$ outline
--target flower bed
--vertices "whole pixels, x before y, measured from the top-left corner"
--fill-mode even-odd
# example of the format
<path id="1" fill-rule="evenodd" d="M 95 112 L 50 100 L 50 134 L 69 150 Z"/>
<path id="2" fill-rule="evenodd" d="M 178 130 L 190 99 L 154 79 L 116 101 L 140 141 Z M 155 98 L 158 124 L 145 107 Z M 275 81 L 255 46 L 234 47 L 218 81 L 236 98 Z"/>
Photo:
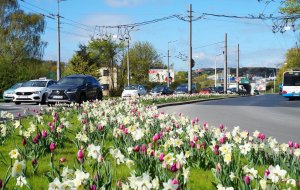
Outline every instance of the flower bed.
<path id="1" fill-rule="evenodd" d="M 183 115 L 171 115 L 159 112 L 155 107 L 145 106 L 134 100 L 121 101 L 119 98 L 100 102 L 85 103 L 81 106 L 71 104 L 69 108 L 59 106 L 37 111 L 37 115 L 14 121 L 8 121 L 13 118 L 11 114 L 2 112 L 0 117 L 7 118 L 6 122 L 0 125 L 1 136 L 0 141 L 0 169 L 0 188 L 35 189 L 155 189 L 284 189 L 290 188 L 295 189 L 299 186 L 300 166 L 300 153 L 299 144 L 294 142 L 280 144 L 273 138 L 266 138 L 264 134 L 257 131 L 252 134 L 235 127 L 233 131 L 229 131 L 222 125 L 216 128 L 209 127 L 208 123 L 202 123 L 196 118 L 191 120 Z"/>

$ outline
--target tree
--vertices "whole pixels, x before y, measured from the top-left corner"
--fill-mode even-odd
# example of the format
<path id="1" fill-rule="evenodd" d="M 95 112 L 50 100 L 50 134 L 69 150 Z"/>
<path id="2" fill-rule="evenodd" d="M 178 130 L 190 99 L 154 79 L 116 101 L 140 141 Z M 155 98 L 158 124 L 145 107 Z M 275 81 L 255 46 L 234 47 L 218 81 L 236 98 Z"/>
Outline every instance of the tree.
<path id="1" fill-rule="evenodd" d="M 277 79 L 277 84 L 283 83 L 282 82 L 282 77 L 284 72 L 290 70 L 296 69 L 300 69 L 300 49 L 298 48 L 292 48 L 287 51 L 285 58 L 285 62 L 279 70 L 277 74 L 276 81 Z"/>
<path id="2" fill-rule="evenodd" d="M 98 71 L 100 67 L 106 67 L 111 71 L 108 73 L 114 73 L 114 69 L 118 68 L 119 55 L 123 47 L 122 43 L 118 43 L 112 40 L 112 36 L 109 36 L 105 39 L 91 39 L 87 45 L 80 44 L 79 49 L 72 58 L 70 62 L 68 63 L 65 74 L 72 74 L 77 73 L 93 75 L 97 78 L 101 77 Z M 111 79 L 110 92 L 115 88 L 115 83 L 113 75 L 110 75 Z"/>
<path id="3" fill-rule="evenodd" d="M 143 84 L 147 86 L 150 86 L 149 81 L 149 69 L 152 68 L 165 68 L 165 67 L 162 62 L 160 57 L 157 52 L 152 45 L 148 42 L 136 42 L 130 50 L 129 53 L 130 62 L 130 66 L 131 84 Z M 125 56 L 124 55 L 121 67 L 122 79 L 122 84 L 126 84 L 127 82 L 127 57 Z"/>
<path id="4" fill-rule="evenodd" d="M 43 16 L 36 14 L 27 14 L 20 10 L 18 5 L 17 0 L 2 0 L 0 3 L 0 61 L 5 62 L 9 64 L 16 64 L 21 62 L 27 59 L 33 59 L 31 58 L 39 59 L 42 57 L 44 48 L 46 43 L 41 40 L 41 35 L 44 31 L 45 26 L 45 22 Z"/>

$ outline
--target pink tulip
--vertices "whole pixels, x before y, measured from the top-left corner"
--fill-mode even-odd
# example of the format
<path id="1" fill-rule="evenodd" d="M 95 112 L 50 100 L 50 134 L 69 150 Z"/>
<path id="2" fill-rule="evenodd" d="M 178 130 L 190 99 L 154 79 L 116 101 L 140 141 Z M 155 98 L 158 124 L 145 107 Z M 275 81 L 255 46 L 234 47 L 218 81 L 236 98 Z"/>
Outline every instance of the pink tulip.
<path id="1" fill-rule="evenodd" d="M 300 189 L 300 179 L 298 182 L 298 186 Z"/>
<path id="2" fill-rule="evenodd" d="M 123 131 L 126 136 L 128 133 L 129 133 L 127 128 L 126 127 Z"/>
<path id="3" fill-rule="evenodd" d="M 222 133 L 224 129 L 224 125 L 222 124 L 220 124 L 219 128 Z"/>
<path id="4" fill-rule="evenodd" d="M 250 177 L 248 175 L 243 178 L 245 183 L 247 184 L 245 185 L 249 185 L 251 181 Z"/>
<path id="5" fill-rule="evenodd" d="M 164 161 L 164 155 L 165 157 L 164 153 L 160 153 L 159 158 L 159 159 L 161 162 Z"/>
<path id="6" fill-rule="evenodd" d="M 172 184 L 179 184 L 179 181 L 177 179 L 173 179 L 172 182 Z"/>
<path id="7" fill-rule="evenodd" d="M 300 147 L 298 143 L 294 143 L 294 148 L 297 149 Z"/>
<path id="8" fill-rule="evenodd" d="M 62 163 L 63 163 L 67 160 L 66 159 L 65 157 L 61 157 L 59 161 Z"/>
<path id="9" fill-rule="evenodd" d="M 180 162 L 176 162 L 176 169 L 178 169 L 178 171 L 181 167 L 181 166 Z"/>
<path id="10" fill-rule="evenodd" d="M 201 148 L 201 145 L 200 144 L 196 144 L 196 148 L 199 149 Z"/>
<path id="11" fill-rule="evenodd" d="M 93 184 L 90 188 L 90 190 L 96 190 L 97 189 L 95 184 Z"/>
<path id="12" fill-rule="evenodd" d="M 103 129 L 103 127 L 100 123 L 97 127 L 97 128 L 100 133 Z"/>
<path id="13" fill-rule="evenodd" d="M 54 132 L 55 130 L 55 126 L 53 125 L 50 126 L 51 132 Z"/>
<path id="14" fill-rule="evenodd" d="M 199 118 L 197 116 L 195 120 L 197 122 L 199 122 Z"/>
<path id="15" fill-rule="evenodd" d="M 160 138 L 159 134 L 156 133 L 152 138 L 153 142 L 155 142 L 159 140 Z"/>
<path id="16" fill-rule="evenodd" d="M 294 144 L 292 141 L 288 141 L 289 148 L 293 148 Z"/>
<path id="17" fill-rule="evenodd" d="M 47 136 L 47 132 L 48 131 L 44 130 L 42 132 L 42 138 L 46 138 Z"/>
<path id="18" fill-rule="evenodd" d="M 268 176 L 270 173 L 270 172 L 267 168 L 264 172 L 264 176 Z"/>
<path id="19" fill-rule="evenodd" d="M 121 181 L 119 179 L 117 182 L 117 188 L 120 189 L 121 189 L 122 185 Z"/>
<path id="20" fill-rule="evenodd" d="M 219 145 L 215 145 L 213 151 L 215 155 L 219 155 Z"/>
<path id="21" fill-rule="evenodd" d="M 194 149 L 195 145 L 194 141 L 190 141 L 190 145 L 192 149 L 193 147 Z"/>
<path id="22" fill-rule="evenodd" d="M 2 188 L 3 184 L 2 180 L 0 178 L 0 188 Z"/>
<path id="23" fill-rule="evenodd" d="M 265 135 L 263 133 L 259 133 L 258 138 L 262 140 L 266 139 L 265 138 Z"/>
<path id="24" fill-rule="evenodd" d="M 199 137 L 198 136 L 194 136 L 193 140 L 196 142 L 198 141 Z"/>
<path id="25" fill-rule="evenodd" d="M 52 124 L 51 122 L 48 122 L 48 123 L 49 128 Z"/>
<path id="26" fill-rule="evenodd" d="M 134 148 L 134 149 L 135 152 L 139 152 L 139 148 L 140 150 L 139 145 L 136 145 Z"/>
<path id="27" fill-rule="evenodd" d="M 55 143 L 52 142 L 50 145 L 50 149 L 52 153 L 55 149 Z"/>
<path id="28" fill-rule="evenodd" d="M 124 130 L 125 128 L 125 127 L 122 123 L 119 128 L 121 129 L 119 130 Z"/>
<path id="29" fill-rule="evenodd" d="M 219 141 L 221 143 L 219 144 L 224 144 L 226 141 L 226 137 L 224 136 L 225 137 L 221 137 Z"/>
<path id="30" fill-rule="evenodd" d="M 80 149 L 77 154 L 77 157 L 78 161 L 82 163 L 84 160 L 84 151 L 81 149 Z"/>
<path id="31" fill-rule="evenodd" d="M 141 149 L 142 153 L 144 153 L 145 154 L 147 150 L 147 148 L 145 144 L 142 144 L 142 148 Z"/>

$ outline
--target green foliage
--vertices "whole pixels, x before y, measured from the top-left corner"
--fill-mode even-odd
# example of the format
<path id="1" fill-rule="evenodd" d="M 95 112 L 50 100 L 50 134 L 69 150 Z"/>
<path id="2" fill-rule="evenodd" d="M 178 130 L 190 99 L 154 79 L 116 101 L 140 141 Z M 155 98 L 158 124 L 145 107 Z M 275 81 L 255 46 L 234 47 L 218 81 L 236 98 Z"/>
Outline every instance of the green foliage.
<path id="1" fill-rule="evenodd" d="M 153 45 L 148 42 L 136 42 L 130 50 L 129 53 L 130 65 L 131 83 L 134 84 L 143 84 L 148 87 L 152 86 L 149 81 L 149 75 L 148 73 L 150 68 L 165 68 L 157 52 L 154 48 Z M 125 84 L 127 84 L 127 55 L 124 54 L 124 56 L 121 65 L 120 72 L 120 83 L 124 85 Z M 123 87 L 122 85 L 121 88 Z"/>
<path id="2" fill-rule="evenodd" d="M 285 0 L 284 2 L 284 6 L 280 8 L 280 11 L 285 14 L 289 15 L 294 14 L 299 14 L 300 12 L 300 1 L 298 0 Z"/>
<path id="3" fill-rule="evenodd" d="M 289 49 L 286 54 L 285 62 L 279 70 L 277 74 L 276 84 L 282 83 L 282 77 L 284 72 L 290 70 L 296 69 L 300 69 L 300 49 L 298 48 L 291 48 L 293 49 Z"/>

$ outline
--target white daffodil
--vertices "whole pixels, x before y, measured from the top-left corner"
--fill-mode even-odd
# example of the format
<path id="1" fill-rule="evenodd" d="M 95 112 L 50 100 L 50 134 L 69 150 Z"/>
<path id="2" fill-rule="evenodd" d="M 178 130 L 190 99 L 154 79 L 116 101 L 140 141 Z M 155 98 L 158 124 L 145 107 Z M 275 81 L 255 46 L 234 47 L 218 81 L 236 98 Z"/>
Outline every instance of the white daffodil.
<path id="1" fill-rule="evenodd" d="M 183 168 L 183 173 L 182 174 L 184 177 L 184 184 L 186 184 L 189 177 L 190 167 L 186 168 Z"/>
<path id="2" fill-rule="evenodd" d="M 276 167 L 270 166 L 269 169 L 270 174 L 268 175 L 268 179 L 270 179 L 273 183 L 277 183 L 282 179 L 284 178 L 287 173 L 285 170 L 281 170 L 279 165 L 274 166 Z"/>
<path id="3" fill-rule="evenodd" d="M 9 154 L 11 159 L 15 159 L 18 158 L 18 157 L 20 154 L 17 149 L 14 149 L 10 151 Z"/>
<path id="4" fill-rule="evenodd" d="M 159 180 L 157 176 L 152 180 L 152 188 L 157 190 L 158 188 L 159 190 L 160 185 L 159 184 Z"/>
<path id="5" fill-rule="evenodd" d="M 12 168 L 12 176 L 15 177 L 20 175 L 23 174 L 23 171 L 26 167 L 25 162 L 24 160 L 20 162 L 17 160 L 14 162 L 14 164 Z"/>
<path id="6" fill-rule="evenodd" d="M 260 187 L 261 185 L 262 190 L 266 190 L 267 188 L 267 181 L 264 179 L 263 179 L 259 181 Z"/>
<path id="7" fill-rule="evenodd" d="M 163 190 L 177 190 L 177 189 L 179 185 L 177 184 L 173 184 L 172 180 L 170 179 L 167 181 L 169 182 L 163 183 Z"/>
<path id="8" fill-rule="evenodd" d="M 87 149 L 88 153 L 88 157 L 93 157 L 91 158 L 97 159 L 100 154 L 100 146 L 95 146 L 94 144 L 90 144 Z"/>
<path id="9" fill-rule="evenodd" d="M 48 190 L 58 190 L 62 189 L 62 184 L 57 177 L 56 177 L 53 182 L 49 183 L 49 185 Z"/>
<path id="10" fill-rule="evenodd" d="M 73 174 L 73 170 L 68 168 L 68 167 L 69 166 L 65 167 L 64 166 L 63 171 L 61 175 L 64 179 L 70 179 L 71 178 Z"/>
<path id="11" fill-rule="evenodd" d="M 16 187 L 17 186 L 23 187 L 23 185 L 27 185 L 27 182 L 25 177 L 23 176 L 19 176 L 17 179 Z"/>
<path id="12" fill-rule="evenodd" d="M 143 175 L 137 183 L 138 189 L 144 190 L 148 190 L 148 189 L 150 190 L 152 187 L 151 178 L 148 172 L 144 173 L 143 174 Z"/>

